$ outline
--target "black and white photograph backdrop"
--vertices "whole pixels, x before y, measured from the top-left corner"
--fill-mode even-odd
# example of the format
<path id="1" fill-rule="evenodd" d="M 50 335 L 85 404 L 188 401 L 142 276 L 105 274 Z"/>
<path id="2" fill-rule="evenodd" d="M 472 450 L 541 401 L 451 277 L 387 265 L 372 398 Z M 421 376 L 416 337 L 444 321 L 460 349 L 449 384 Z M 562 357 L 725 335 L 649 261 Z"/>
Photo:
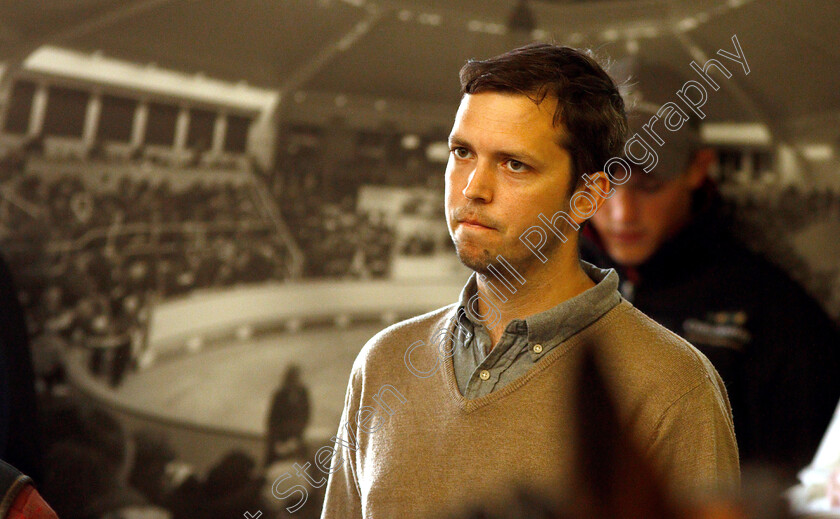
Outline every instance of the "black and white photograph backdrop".
<path id="1" fill-rule="evenodd" d="M 698 134 L 716 153 L 711 173 L 747 244 L 796 279 L 835 321 L 840 321 L 840 159 L 840 4 L 831 0 L 21 0 L 0 2 L 0 313 L 6 397 L 0 457 L 34 477 L 40 492 L 63 519 L 134 517 L 209 518 L 258 517 L 319 518 L 324 488 L 310 483 L 306 503 L 293 513 L 295 465 L 307 462 L 337 431 L 352 363 L 367 340 L 388 325 L 456 301 L 470 271 L 459 262 L 444 218 L 444 173 L 450 152 L 447 140 L 460 99 L 458 70 L 470 58 L 484 59 L 536 40 L 588 49 L 605 65 L 639 57 L 665 64 L 686 80 L 699 79 L 692 62 L 703 63 L 739 43 L 748 66 L 729 61 L 731 77 L 717 76 L 720 89 L 709 89 Z M 643 86 L 657 78 L 634 77 Z"/>

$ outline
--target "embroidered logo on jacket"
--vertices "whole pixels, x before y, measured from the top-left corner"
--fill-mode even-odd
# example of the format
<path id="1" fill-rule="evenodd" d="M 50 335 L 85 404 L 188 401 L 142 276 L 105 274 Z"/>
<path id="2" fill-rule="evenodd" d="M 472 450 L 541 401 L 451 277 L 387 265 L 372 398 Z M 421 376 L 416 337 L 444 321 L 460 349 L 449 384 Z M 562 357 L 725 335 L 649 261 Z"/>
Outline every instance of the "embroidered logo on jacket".
<path id="1" fill-rule="evenodd" d="M 751 340 L 751 334 L 744 326 L 747 321 L 747 314 L 742 310 L 732 312 L 709 312 L 704 320 L 693 318 L 686 319 L 683 324 L 686 340 L 696 345 L 698 344 L 740 350 Z"/>

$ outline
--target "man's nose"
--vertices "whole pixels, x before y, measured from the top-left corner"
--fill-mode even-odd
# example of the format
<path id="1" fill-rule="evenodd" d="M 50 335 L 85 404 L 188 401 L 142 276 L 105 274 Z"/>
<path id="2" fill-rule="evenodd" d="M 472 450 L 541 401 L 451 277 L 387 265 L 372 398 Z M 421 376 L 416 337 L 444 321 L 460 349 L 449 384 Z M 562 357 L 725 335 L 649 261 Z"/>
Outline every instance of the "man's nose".
<path id="1" fill-rule="evenodd" d="M 638 216 L 638 207 L 635 193 L 633 190 L 625 188 L 616 188 L 616 192 L 613 197 L 608 200 L 604 208 L 608 213 L 610 217 L 614 222 L 629 223 L 634 223 Z"/>
<path id="2" fill-rule="evenodd" d="M 472 200 L 479 200 L 487 203 L 492 200 L 495 180 L 495 172 L 491 166 L 485 161 L 478 160 L 476 163 L 475 169 L 469 174 L 466 185 L 463 191 L 465 198 Z"/>

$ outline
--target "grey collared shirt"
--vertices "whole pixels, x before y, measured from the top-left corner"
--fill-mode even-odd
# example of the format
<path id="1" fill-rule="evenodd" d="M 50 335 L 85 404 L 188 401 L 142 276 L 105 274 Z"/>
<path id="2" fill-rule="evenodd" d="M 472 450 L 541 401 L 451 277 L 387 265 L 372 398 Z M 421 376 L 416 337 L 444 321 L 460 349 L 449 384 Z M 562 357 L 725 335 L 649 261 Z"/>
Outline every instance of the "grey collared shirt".
<path id="1" fill-rule="evenodd" d="M 581 260 L 581 266 L 586 274 L 596 283 L 594 287 L 543 312 L 521 319 L 515 319 L 507 325 L 497 345 L 491 349 L 491 339 L 486 327 L 466 310 L 469 300 L 477 292 L 476 273 L 472 275 L 462 290 L 457 315 L 461 326 L 455 342 L 453 363 L 457 384 L 461 393 L 471 399 L 483 396 L 501 388 L 524 374 L 552 349 L 591 324 L 617 305 L 622 298 L 618 290 L 619 279 L 615 270 L 598 268 Z"/>

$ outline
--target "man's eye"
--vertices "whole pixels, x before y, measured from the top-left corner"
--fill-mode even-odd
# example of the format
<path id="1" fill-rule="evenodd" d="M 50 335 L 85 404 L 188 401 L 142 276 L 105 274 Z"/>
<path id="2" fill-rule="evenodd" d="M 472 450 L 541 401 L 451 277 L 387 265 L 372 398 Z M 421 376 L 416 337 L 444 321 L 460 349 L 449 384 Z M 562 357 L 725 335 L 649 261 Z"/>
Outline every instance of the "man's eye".
<path id="1" fill-rule="evenodd" d="M 451 149 L 451 153 L 458 159 L 466 159 L 470 157 L 470 151 L 463 147 L 455 147 Z"/>
<path id="2" fill-rule="evenodd" d="M 528 166 L 525 164 L 519 161 L 511 159 L 507 161 L 507 166 L 509 170 L 516 173 L 520 173 L 524 172 L 528 170 Z"/>

